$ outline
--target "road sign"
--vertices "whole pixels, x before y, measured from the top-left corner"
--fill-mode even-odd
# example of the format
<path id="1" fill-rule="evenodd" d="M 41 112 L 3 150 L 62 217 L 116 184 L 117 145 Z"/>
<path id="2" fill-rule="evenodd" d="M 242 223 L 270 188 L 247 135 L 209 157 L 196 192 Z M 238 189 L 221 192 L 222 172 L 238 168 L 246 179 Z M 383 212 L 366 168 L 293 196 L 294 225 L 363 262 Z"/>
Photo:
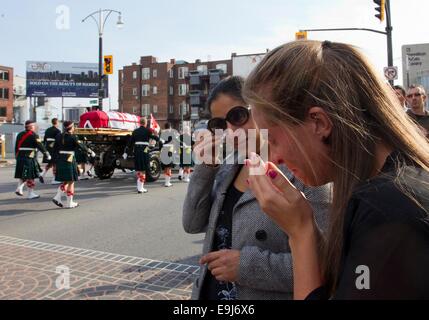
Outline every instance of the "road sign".
<path id="1" fill-rule="evenodd" d="M 388 67 L 384 68 L 384 74 L 387 80 L 391 81 L 396 80 L 398 80 L 398 67 Z"/>
<path id="2" fill-rule="evenodd" d="M 297 39 L 295 40 L 307 40 L 307 31 L 298 31 L 300 32 L 296 32 L 295 38 Z"/>
<path id="3" fill-rule="evenodd" d="M 109 55 L 110 56 L 104 56 L 104 73 L 105 75 L 109 75 L 113 74 L 113 56 Z"/>

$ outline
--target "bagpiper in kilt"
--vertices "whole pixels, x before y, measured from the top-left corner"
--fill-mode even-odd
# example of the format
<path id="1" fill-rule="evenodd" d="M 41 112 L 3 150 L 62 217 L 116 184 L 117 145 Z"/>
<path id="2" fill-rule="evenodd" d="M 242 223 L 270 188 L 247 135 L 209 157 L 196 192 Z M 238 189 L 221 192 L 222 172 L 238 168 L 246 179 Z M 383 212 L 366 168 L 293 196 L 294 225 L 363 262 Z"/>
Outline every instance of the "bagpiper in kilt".
<path id="1" fill-rule="evenodd" d="M 123 158 L 127 160 L 128 156 L 127 151 L 134 150 L 135 169 L 137 176 L 137 190 L 139 194 L 146 193 L 149 191 L 143 187 L 146 180 L 146 173 L 150 168 L 150 164 L 149 143 L 151 139 L 154 140 L 159 141 L 159 139 L 152 130 L 147 128 L 147 120 L 144 116 L 140 120 L 140 126 L 138 129 L 134 130 L 128 142 Z"/>
<path id="2" fill-rule="evenodd" d="M 67 203 L 65 207 L 69 209 L 77 207 L 79 204 L 73 201 L 74 193 L 74 182 L 78 180 L 78 170 L 75 155 L 76 151 L 80 150 L 85 153 L 91 152 L 84 144 L 80 143 L 76 135 L 74 135 L 74 124 L 70 121 L 66 121 L 64 124 L 64 132 L 56 137 L 55 146 L 55 153 L 57 161 L 56 176 L 56 180 L 62 182 L 61 186 L 58 188 L 56 196 L 53 198 L 53 202 L 60 207 L 64 207 L 62 200 L 62 196 L 65 192 L 67 195 Z"/>
<path id="3" fill-rule="evenodd" d="M 48 159 L 52 158 L 46 149 L 38 135 L 35 133 L 36 125 L 34 121 L 28 120 L 25 124 L 25 131 L 18 134 L 16 141 L 15 149 L 16 161 L 15 178 L 19 180 L 18 186 L 15 192 L 18 196 L 23 196 L 23 189 L 25 185 L 27 185 L 28 191 L 28 199 L 35 199 L 41 197 L 34 193 L 35 184 L 34 180 L 39 177 L 41 170 L 40 166 L 37 160 L 37 150 L 41 151 Z"/>
<path id="4" fill-rule="evenodd" d="M 52 168 L 54 176 L 55 176 L 56 165 L 55 164 L 54 150 L 55 140 L 57 136 L 62 133 L 58 128 L 59 121 L 56 117 L 51 120 L 52 126 L 45 131 L 44 139 L 43 139 L 45 147 L 52 157 L 49 161 L 45 155 L 43 158 L 43 164 L 46 164 L 45 168 L 38 179 L 44 184 L 44 178 L 48 171 Z M 58 184 L 54 177 L 51 184 Z"/>
<path id="5" fill-rule="evenodd" d="M 164 171 L 165 181 L 165 187 L 171 187 L 172 168 L 174 167 L 174 160 L 175 144 L 179 145 L 178 144 L 177 138 L 175 134 L 171 129 L 171 124 L 167 122 L 165 125 L 165 130 L 162 132 L 160 141 L 161 141 L 160 148 L 161 146 L 161 157 L 162 167 Z M 167 137 L 167 140 L 162 139 Z"/>
<path id="6" fill-rule="evenodd" d="M 193 140 L 190 131 L 189 127 L 183 128 L 183 133 L 179 137 L 180 146 L 179 151 L 180 159 L 179 180 L 182 180 L 182 176 L 184 182 L 189 183 L 190 179 L 191 168 L 194 166 L 192 154 L 192 149 L 195 142 Z"/>

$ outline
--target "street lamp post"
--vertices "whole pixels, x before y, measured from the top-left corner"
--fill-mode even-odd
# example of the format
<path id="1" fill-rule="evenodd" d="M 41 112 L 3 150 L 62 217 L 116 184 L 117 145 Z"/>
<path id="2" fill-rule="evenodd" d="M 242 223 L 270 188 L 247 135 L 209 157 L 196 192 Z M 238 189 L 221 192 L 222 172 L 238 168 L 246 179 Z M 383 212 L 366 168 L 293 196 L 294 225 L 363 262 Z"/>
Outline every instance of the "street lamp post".
<path id="1" fill-rule="evenodd" d="M 98 30 L 99 38 L 99 76 L 98 97 L 99 101 L 98 105 L 100 110 L 103 110 L 103 100 L 104 96 L 103 79 L 103 36 L 105 24 L 107 20 L 112 13 L 117 13 L 118 15 L 117 27 L 120 28 L 123 26 L 122 15 L 120 11 L 113 10 L 109 9 L 100 9 L 92 13 L 83 19 L 82 22 L 85 22 L 88 18 L 92 18 L 95 22 L 97 26 Z M 97 19 L 95 16 L 98 16 L 98 21 Z"/>

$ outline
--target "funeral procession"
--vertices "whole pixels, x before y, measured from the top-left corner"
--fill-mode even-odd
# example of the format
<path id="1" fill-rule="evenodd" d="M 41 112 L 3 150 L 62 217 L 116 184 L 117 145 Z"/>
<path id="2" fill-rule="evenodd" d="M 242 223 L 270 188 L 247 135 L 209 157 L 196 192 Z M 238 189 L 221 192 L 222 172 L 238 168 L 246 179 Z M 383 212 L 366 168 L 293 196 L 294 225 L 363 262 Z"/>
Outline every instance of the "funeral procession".
<path id="1" fill-rule="evenodd" d="M 0 8 L 1 51 L 0 58 L 0 306 L 6 300 L 110 300 L 99 309 L 116 308 L 112 300 L 145 300 L 134 306 L 157 319 L 271 319 L 292 308 L 314 310 L 326 303 L 306 304 L 313 300 L 429 300 L 429 34 L 427 30 L 429 1 L 415 0 L 199 1 L 19 0 L 5 2 Z M 84 313 L 78 306 L 67 310 Z M 14 311 L 33 310 L 14 306 Z"/>

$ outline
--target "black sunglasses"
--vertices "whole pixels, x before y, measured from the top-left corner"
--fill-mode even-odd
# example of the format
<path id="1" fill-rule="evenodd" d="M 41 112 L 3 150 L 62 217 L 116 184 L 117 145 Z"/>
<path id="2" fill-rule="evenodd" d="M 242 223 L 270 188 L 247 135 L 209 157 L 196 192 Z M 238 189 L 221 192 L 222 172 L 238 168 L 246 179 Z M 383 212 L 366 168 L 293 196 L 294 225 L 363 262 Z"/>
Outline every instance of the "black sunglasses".
<path id="1" fill-rule="evenodd" d="M 251 113 L 251 107 L 249 106 L 243 107 L 245 106 L 238 106 L 231 109 L 227 114 L 225 118 L 213 118 L 208 122 L 207 127 L 214 135 L 216 129 L 226 130 L 228 121 L 232 126 L 243 126 L 249 121 Z"/>

